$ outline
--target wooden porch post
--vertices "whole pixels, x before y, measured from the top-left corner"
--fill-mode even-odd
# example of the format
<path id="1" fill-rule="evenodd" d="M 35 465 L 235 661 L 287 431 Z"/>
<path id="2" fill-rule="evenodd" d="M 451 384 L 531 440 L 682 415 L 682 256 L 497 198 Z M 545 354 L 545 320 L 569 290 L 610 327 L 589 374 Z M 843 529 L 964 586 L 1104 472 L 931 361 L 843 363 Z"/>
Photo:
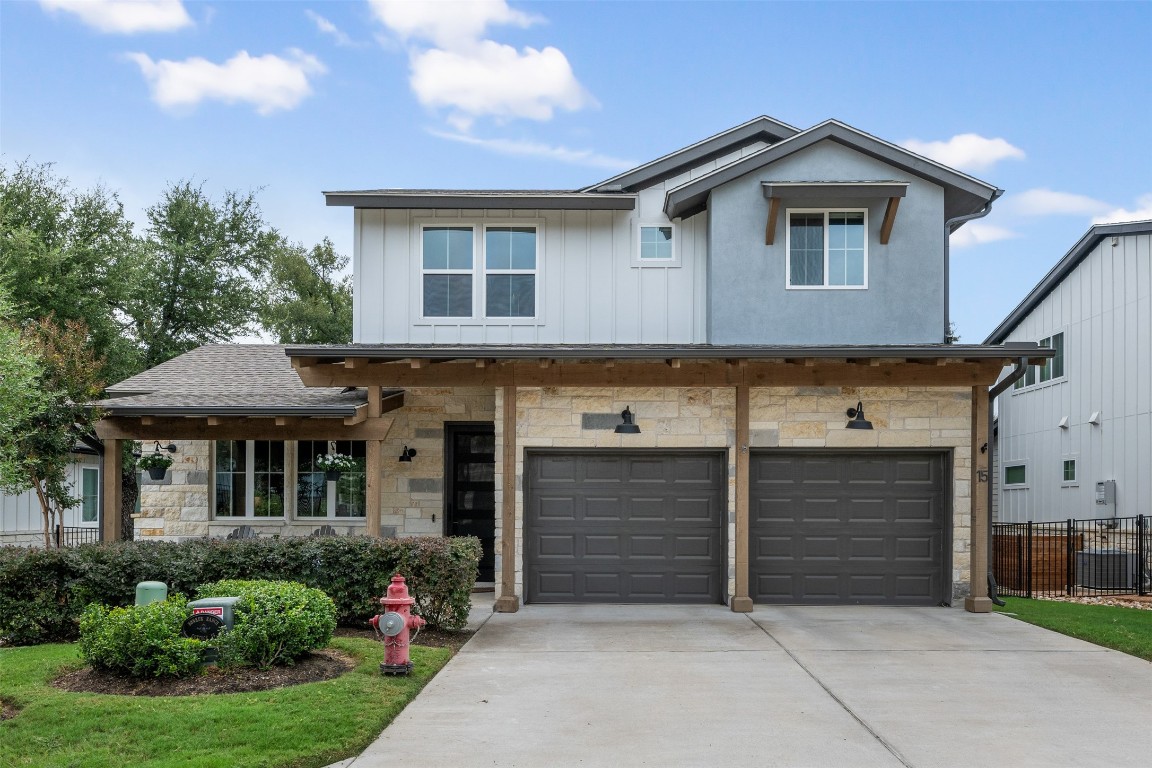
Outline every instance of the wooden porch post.
<path id="1" fill-rule="evenodd" d="M 382 441 L 371 439 L 366 441 L 366 485 L 365 494 L 366 516 L 366 535 L 378 539 L 381 534 L 380 526 L 381 516 L 381 471 Z M 368 386 L 367 390 L 368 398 L 368 418 L 378 419 L 381 415 L 381 386 Z"/>
<path id="2" fill-rule="evenodd" d="M 973 387 L 971 391 L 971 466 L 970 489 L 971 518 L 970 535 L 970 594 L 965 600 L 965 609 L 970 612 L 980 613 L 991 612 L 992 604 L 988 592 L 988 578 L 990 554 L 988 550 L 989 534 L 989 515 L 987 485 L 990 481 L 988 459 L 991 453 L 987 446 L 990 438 L 988 430 L 989 414 L 989 390 L 984 387 Z"/>
<path id="3" fill-rule="evenodd" d="M 745 383 L 736 386 L 735 474 L 735 593 L 731 599 L 731 611 L 745 613 L 752 612 L 753 604 L 749 594 L 749 441 L 749 388 Z"/>
<path id="4" fill-rule="evenodd" d="M 519 596 L 515 594 L 516 534 L 515 526 L 517 442 L 516 437 L 517 419 L 516 386 L 503 386 L 502 391 L 502 407 L 503 411 L 502 430 L 502 492 L 500 549 L 501 553 L 501 582 L 500 597 L 495 601 L 494 610 L 498 612 L 516 612 L 520 605 Z"/>
<path id="5" fill-rule="evenodd" d="M 101 532 L 102 541 L 109 542 L 118 541 L 122 534 L 121 516 L 122 496 L 122 474 L 123 466 L 122 453 L 123 441 L 116 439 L 105 439 L 104 444 L 104 451 L 102 463 L 103 497 Z"/>

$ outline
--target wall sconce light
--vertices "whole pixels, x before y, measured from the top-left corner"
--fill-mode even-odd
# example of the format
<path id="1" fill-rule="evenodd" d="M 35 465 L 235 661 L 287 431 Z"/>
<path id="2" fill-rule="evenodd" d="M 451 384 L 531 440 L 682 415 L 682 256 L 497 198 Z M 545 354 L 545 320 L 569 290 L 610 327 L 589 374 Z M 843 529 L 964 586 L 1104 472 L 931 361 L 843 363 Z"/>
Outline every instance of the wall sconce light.
<path id="1" fill-rule="evenodd" d="M 847 423 L 846 428 L 851 429 L 862 429 L 869 430 L 873 429 L 872 423 L 866 420 L 864 414 L 862 406 L 862 402 L 859 402 L 855 408 L 849 407 L 846 412 L 847 416 L 852 420 Z"/>
<path id="2" fill-rule="evenodd" d="M 614 431 L 618 434 L 639 434 L 641 431 L 638 425 L 634 424 L 634 415 L 627 406 L 621 413 L 622 423 L 616 426 Z"/>
<path id="3" fill-rule="evenodd" d="M 177 446 L 173 443 L 168 444 L 167 446 L 163 446 L 157 441 L 155 441 L 155 445 L 154 452 L 159 453 L 163 450 L 174 454 L 177 450 Z"/>
<path id="4" fill-rule="evenodd" d="M 413 457 L 417 455 L 417 452 L 415 448 L 410 449 L 405 444 L 398 459 L 399 462 L 411 462 Z"/>

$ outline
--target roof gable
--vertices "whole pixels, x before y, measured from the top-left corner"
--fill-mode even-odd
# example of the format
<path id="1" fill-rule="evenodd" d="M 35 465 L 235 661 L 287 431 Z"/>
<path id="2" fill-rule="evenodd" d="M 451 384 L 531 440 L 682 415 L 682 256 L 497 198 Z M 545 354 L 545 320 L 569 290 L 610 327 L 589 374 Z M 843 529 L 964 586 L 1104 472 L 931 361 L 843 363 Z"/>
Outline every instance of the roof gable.
<path id="1" fill-rule="evenodd" d="M 1054 266 L 1005 319 L 992 332 L 985 340 L 984 344 L 1001 344 L 1021 322 L 1085 259 L 1105 237 L 1134 234 L 1152 234 L 1152 220 L 1114 224 L 1102 224 L 1091 227 L 1080 239 Z"/>
<path id="2" fill-rule="evenodd" d="M 665 202 L 665 213 L 670 218 L 684 218 L 704 210 L 711 190 L 825 140 L 833 141 L 901 170 L 941 185 L 945 191 L 945 217 L 949 219 L 978 212 L 998 196 L 1000 190 L 991 185 L 835 120 L 828 120 L 668 191 Z"/>

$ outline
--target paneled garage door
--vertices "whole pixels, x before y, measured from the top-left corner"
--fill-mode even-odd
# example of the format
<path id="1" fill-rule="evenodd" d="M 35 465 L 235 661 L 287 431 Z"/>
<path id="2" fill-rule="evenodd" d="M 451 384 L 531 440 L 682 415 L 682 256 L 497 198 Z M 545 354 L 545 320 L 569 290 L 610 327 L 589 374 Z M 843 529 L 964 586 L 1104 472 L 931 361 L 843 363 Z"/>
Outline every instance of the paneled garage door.
<path id="1" fill-rule="evenodd" d="M 943 455 L 928 453 L 843 453 L 825 452 L 765 452 L 751 457 L 750 526 L 750 594 L 757 603 L 934 605 L 945 599 L 949 582 L 946 577 L 947 474 Z"/>
<path id="2" fill-rule="evenodd" d="M 524 565 L 527 603 L 719 603 L 722 599 L 724 548 L 723 524 L 726 495 L 724 454 L 639 452 L 529 453 L 526 460 Z"/>

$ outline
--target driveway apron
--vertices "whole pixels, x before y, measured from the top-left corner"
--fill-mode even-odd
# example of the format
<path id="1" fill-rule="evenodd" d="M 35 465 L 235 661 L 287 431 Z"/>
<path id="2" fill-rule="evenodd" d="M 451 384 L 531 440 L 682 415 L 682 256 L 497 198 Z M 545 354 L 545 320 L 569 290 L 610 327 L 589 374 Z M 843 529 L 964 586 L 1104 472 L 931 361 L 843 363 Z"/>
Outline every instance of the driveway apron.
<path id="1" fill-rule="evenodd" d="M 1152 749 L 1152 664 L 995 615 L 975 615 L 947 608 L 762 607 L 750 615 L 734 614 L 722 606 L 527 606 L 515 614 L 495 614 L 367 751 L 347 764 L 359 768 L 385 768 L 401 761 L 433 766 L 957 766 L 1143 765 Z"/>

